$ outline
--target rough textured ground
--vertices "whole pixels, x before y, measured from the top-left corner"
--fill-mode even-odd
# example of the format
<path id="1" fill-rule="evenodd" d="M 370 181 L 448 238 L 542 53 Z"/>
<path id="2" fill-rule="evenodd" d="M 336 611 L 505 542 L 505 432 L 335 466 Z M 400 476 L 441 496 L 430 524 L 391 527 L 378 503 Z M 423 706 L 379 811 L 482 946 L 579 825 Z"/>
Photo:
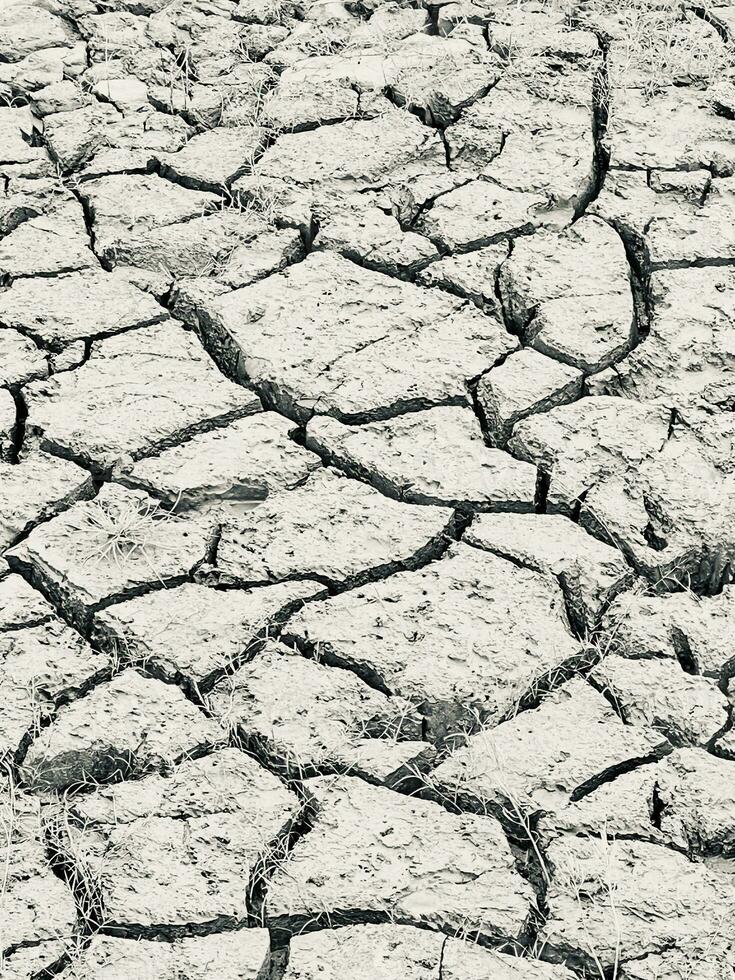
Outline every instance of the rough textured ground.
<path id="1" fill-rule="evenodd" d="M 0 980 L 734 980 L 735 960 L 735 11 L 725 0 L 0 0 Z"/>

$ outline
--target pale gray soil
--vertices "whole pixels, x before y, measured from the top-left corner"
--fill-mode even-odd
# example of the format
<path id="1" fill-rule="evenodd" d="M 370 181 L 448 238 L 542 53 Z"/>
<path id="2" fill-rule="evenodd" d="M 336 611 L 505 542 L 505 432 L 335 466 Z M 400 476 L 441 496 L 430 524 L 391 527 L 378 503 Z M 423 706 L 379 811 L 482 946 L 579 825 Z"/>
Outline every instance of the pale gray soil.
<path id="1" fill-rule="evenodd" d="M 718 0 L 0 0 L 0 980 L 734 980 L 735 936 L 735 6 Z"/>

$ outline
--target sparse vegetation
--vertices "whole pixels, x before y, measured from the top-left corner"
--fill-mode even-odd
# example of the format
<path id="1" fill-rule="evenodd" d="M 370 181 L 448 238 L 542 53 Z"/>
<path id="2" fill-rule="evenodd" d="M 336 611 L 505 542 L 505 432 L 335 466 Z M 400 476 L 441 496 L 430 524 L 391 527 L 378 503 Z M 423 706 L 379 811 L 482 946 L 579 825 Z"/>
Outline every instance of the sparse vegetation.
<path id="1" fill-rule="evenodd" d="M 623 930 L 617 900 L 618 878 L 621 873 L 620 862 L 614 839 L 609 837 L 603 827 L 600 838 L 588 836 L 586 840 L 595 853 L 587 867 L 572 858 L 556 862 L 553 871 L 554 886 L 557 891 L 565 892 L 573 898 L 578 908 L 579 919 L 587 936 L 588 953 L 600 980 L 617 980 L 620 968 L 623 937 Z M 601 904 L 611 918 L 614 953 L 612 969 L 608 969 L 602 959 L 594 938 L 585 924 L 585 920 L 589 906 Z"/>
<path id="2" fill-rule="evenodd" d="M 502 950 L 523 978 L 656 976 L 656 958 L 674 957 L 683 980 L 731 966 L 733 795 L 725 778 L 707 796 L 703 779 L 732 763 L 730 555 L 733 544 L 732 324 L 735 319 L 733 206 L 735 67 L 732 8 L 673 0 L 530 0 L 447 5 L 361 0 L 118 0 L 0 3 L 0 347 L 0 457 L 0 977 L 16 955 L 47 955 L 32 975 L 91 980 L 90 942 L 128 944 L 114 975 L 144 980 L 136 950 L 150 943 L 170 977 L 203 980 L 228 973 L 217 956 L 234 935 L 243 977 L 436 976 L 493 976 Z M 651 677 L 644 598 L 667 590 L 684 611 L 653 651 L 716 690 L 721 729 L 683 748 L 656 713 L 658 690 L 623 701 L 630 686 L 587 671 L 608 656 L 629 657 Z M 486 551 L 465 531 L 481 510 L 538 522 L 544 510 L 565 512 L 574 573 Z M 496 439 L 476 389 L 529 344 L 538 359 Z M 703 446 L 648 495 L 649 459 L 665 459 L 679 413 L 711 427 Z M 623 381 L 636 357 L 649 359 L 650 418 L 621 421 L 633 399 Z M 179 468 L 176 479 L 131 475 L 167 502 L 118 486 L 131 461 Z M 655 331 L 665 281 L 682 279 L 682 324 Z M 221 467 L 249 411 L 282 417 Z M 282 636 L 298 648 L 279 651 L 260 689 L 242 679 L 267 643 Z M 521 445 L 520 425 L 580 408 L 555 445 L 542 428 Z M 570 522 L 612 545 L 588 577 Z M 208 163 L 187 141 L 222 126 L 220 175 Z M 613 151 L 637 138 L 636 110 L 649 121 L 642 161 Z M 579 238 L 567 278 L 554 279 L 563 245 L 556 234 Z M 625 814 L 594 810 L 653 781 Z M 692 118 L 658 132 L 655 106 L 675 115 L 678 99 Z M 606 390 L 627 392 L 598 419 L 583 414 Z M 664 782 L 675 766 L 701 779 L 695 791 Z M 471 554 L 434 587 L 429 581 L 442 560 Z M 659 385 L 682 362 L 691 386 Z M 181 517 L 168 488 L 183 485 L 190 512 Z M 35 459 L 43 478 L 5 481 Z M 666 542 L 689 520 L 690 537 L 678 551 Z M 28 588 L 46 611 L 28 625 Z M 262 944 L 252 970 L 241 951 L 251 939 Z M 392 925 L 401 925 L 414 958 L 402 956 Z M 546 466 L 563 474 L 550 488 L 535 476 Z M 130 310 L 110 297 L 125 278 Z M 591 31 L 567 51 L 564 31 Z M 192 445 L 185 465 L 165 449 Z M 269 502 L 247 517 L 253 495 Z"/>
<path id="3" fill-rule="evenodd" d="M 160 504 L 144 500 L 131 500 L 96 501 L 88 505 L 79 521 L 70 525 L 80 531 L 93 532 L 93 539 L 85 561 L 96 563 L 111 563 L 119 567 L 131 561 L 143 560 L 154 570 L 152 534 L 156 527 L 156 522 L 177 520 L 173 512 L 164 511 Z"/>
<path id="4" fill-rule="evenodd" d="M 701 18 L 677 2 L 665 2 L 653 5 L 635 0 L 616 8 L 617 28 L 611 46 L 611 55 L 608 62 L 612 89 L 628 85 L 639 87 L 649 96 L 675 84 L 708 83 L 721 80 L 724 75 L 735 68 L 735 51 L 730 44 L 721 39 L 706 17 Z"/>

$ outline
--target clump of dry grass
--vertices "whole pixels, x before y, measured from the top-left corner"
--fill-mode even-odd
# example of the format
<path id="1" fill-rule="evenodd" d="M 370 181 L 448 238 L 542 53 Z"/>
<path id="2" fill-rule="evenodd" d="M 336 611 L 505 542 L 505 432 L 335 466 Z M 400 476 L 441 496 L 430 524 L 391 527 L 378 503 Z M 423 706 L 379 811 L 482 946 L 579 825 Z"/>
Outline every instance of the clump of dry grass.
<path id="1" fill-rule="evenodd" d="M 178 501 L 170 511 L 164 509 L 160 503 L 140 498 L 132 498 L 122 500 L 93 500 L 84 509 L 83 513 L 69 519 L 69 528 L 85 535 L 88 540 L 87 550 L 82 559 L 82 564 L 111 565 L 120 570 L 132 563 L 143 560 L 163 585 L 153 554 L 166 546 L 156 533 L 162 523 L 178 520 L 175 512 Z"/>
<path id="2" fill-rule="evenodd" d="M 222 204 L 221 210 L 241 214 L 243 218 L 262 221 L 269 226 L 275 226 L 287 204 L 285 191 L 278 188 L 269 181 L 256 178 L 251 182 L 246 190 L 241 190 L 225 199 Z"/>
<path id="3" fill-rule="evenodd" d="M 735 46 L 720 34 L 717 10 L 705 1 L 694 9 L 679 0 L 624 0 L 614 5 L 605 0 L 516 0 L 517 9 L 544 12 L 560 20 L 566 27 L 594 31 L 609 49 L 606 91 L 602 92 L 604 102 L 613 110 L 616 90 L 623 88 L 637 89 L 650 98 L 674 85 L 694 85 L 705 86 L 735 74 Z"/>
<path id="4" fill-rule="evenodd" d="M 706 18 L 699 17 L 678 3 L 668 2 L 653 5 L 637 0 L 629 0 L 615 10 L 619 26 L 612 43 L 608 67 L 612 89 L 628 85 L 640 88 L 649 98 L 675 84 L 695 83 L 705 85 L 720 79 L 735 67 L 735 52 L 732 46 L 721 39 Z"/>
<path id="5" fill-rule="evenodd" d="M 171 515 L 162 511 L 160 505 L 151 501 L 94 501 L 85 511 L 84 518 L 71 526 L 78 531 L 93 532 L 94 540 L 85 561 L 110 562 L 118 565 L 146 556 L 151 535 L 156 525 L 156 520 L 171 519 Z"/>
<path id="6" fill-rule="evenodd" d="M 594 859 L 585 866 L 579 861 L 571 858 L 557 862 L 553 870 L 554 885 L 558 890 L 571 896 L 577 904 L 581 921 L 585 921 L 586 911 L 590 905 L 606 908 L 610 915 L 615 942 L 612 970 L 606 970 L 592 935 L 586 927 L 587 951 L 601 980 L 616 980 L 619 974 L 622 948 L 622 923 L 617 899 L 618 885 L 620 874 L 620 858 L 614 838 L 609 836 L 603 827 L 599 838 L 587 835 L 586 839 L 593 850 Z"/>

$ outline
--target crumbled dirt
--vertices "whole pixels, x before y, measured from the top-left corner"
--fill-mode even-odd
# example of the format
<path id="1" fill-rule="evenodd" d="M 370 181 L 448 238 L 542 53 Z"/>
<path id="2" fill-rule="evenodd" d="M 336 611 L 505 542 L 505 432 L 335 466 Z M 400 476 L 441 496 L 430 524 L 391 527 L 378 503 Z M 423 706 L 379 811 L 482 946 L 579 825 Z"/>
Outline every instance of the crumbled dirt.
<path id="1" fill-rule="evenodd" d="M 729 0 L 448 0 L 0 0 L 0 978 L 10 980 L 714 980 L 731 980 L 735 964 L 735 517 L 735 8 Z"/>

